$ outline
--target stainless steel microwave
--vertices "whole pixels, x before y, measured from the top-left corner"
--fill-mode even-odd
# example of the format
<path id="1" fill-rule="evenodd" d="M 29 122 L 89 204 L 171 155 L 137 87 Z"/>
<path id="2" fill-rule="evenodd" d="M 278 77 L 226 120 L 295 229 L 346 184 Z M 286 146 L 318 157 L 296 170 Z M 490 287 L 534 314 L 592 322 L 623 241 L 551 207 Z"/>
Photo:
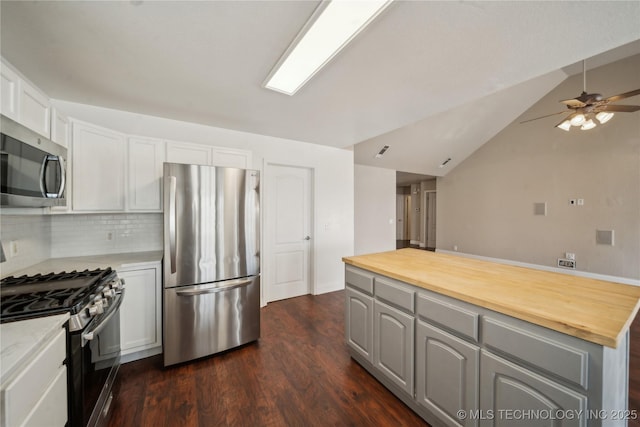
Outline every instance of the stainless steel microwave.
<path id="1" fill-rule="evenodd" d="M 1 119 L 0 162 L 0 205 L 7 207 L 41 207 L 66 205 L 65 196 L 65 163 L 67 152 L 65 148 L 2 115 Z"/>

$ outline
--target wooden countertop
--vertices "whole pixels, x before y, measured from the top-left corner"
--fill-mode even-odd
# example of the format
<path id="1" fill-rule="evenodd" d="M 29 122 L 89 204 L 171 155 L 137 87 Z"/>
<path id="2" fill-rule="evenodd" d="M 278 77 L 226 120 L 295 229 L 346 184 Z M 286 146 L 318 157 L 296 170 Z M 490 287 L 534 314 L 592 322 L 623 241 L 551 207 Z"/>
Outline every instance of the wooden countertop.
<path id="1" fill-rule="evenodd" d="M 629 327 L 640 307 L 640 287 L 558 273 L 549 272 L 415 249 L 401 249 L 401 250 L 342 258 L 345 263 L 411 284 L 438 293 L 595 343 L 615 348 Z"/>

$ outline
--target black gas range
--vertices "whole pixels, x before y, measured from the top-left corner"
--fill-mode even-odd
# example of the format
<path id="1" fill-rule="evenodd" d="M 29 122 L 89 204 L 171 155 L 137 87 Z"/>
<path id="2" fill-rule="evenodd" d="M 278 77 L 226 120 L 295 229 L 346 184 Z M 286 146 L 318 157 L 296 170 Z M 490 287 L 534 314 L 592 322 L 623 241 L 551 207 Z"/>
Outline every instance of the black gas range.
<path id="1" fill-rule="evenodd" d="M 0 281 L 0 321 L 4 323 L 51 315 L 70 313 L 70 319 L 67 324 L 67 355 L 66 359 L 69 420 L 69 427 L 106 425 L 110 414 L 109 410 L 117 387 L 117 374 L 120 364 L 120 322 L 119 309 L 124 297 L 124 283 L 111 268 L 33 275 L 32 276 L 8 277 Z"/>

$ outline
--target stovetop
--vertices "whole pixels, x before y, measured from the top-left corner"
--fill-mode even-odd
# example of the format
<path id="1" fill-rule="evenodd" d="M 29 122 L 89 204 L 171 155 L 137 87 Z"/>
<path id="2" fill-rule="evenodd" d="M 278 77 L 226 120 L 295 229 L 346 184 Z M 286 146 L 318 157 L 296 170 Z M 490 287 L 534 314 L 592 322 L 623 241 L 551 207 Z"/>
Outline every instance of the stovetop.
<path id="1" fill-rule="evenodd" d="M 98 288 L 115 274 L 111 268 L 102 269 L 54 273 L 30 276 L 8 277 L 0 281 L 0 321 L 4 322 L 46 315 L 69 312 L 72 316 L 80 311 L 93 300 Z"/>

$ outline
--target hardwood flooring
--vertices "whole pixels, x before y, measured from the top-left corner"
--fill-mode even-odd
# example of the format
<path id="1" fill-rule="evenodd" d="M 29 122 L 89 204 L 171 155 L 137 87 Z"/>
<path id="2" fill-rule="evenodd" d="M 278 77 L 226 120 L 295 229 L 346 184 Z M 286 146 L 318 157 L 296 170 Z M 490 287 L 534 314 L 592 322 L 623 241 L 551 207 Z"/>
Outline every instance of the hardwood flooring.
<path id="1" fill-rule="evenodd" d="M 262 336 L 258 342 L 221 354 L 174 367 L 163 368 L 161 355 L 122 365 L 120 372 L 121 384 L 114 406 L 110 426 L 360 426 L 427 426 L 422 420 L 349 357 L 344 339 L 344 293 L 340 291 L 317 296 L 305 296 L 272 303 L 261 310 Z M 640 323 L 637 318 L 632 326 L 630 376 L 630 409 L 640 410 Z M 640 427 L 640 422 L 630 421 L 629 426 Z"/>

